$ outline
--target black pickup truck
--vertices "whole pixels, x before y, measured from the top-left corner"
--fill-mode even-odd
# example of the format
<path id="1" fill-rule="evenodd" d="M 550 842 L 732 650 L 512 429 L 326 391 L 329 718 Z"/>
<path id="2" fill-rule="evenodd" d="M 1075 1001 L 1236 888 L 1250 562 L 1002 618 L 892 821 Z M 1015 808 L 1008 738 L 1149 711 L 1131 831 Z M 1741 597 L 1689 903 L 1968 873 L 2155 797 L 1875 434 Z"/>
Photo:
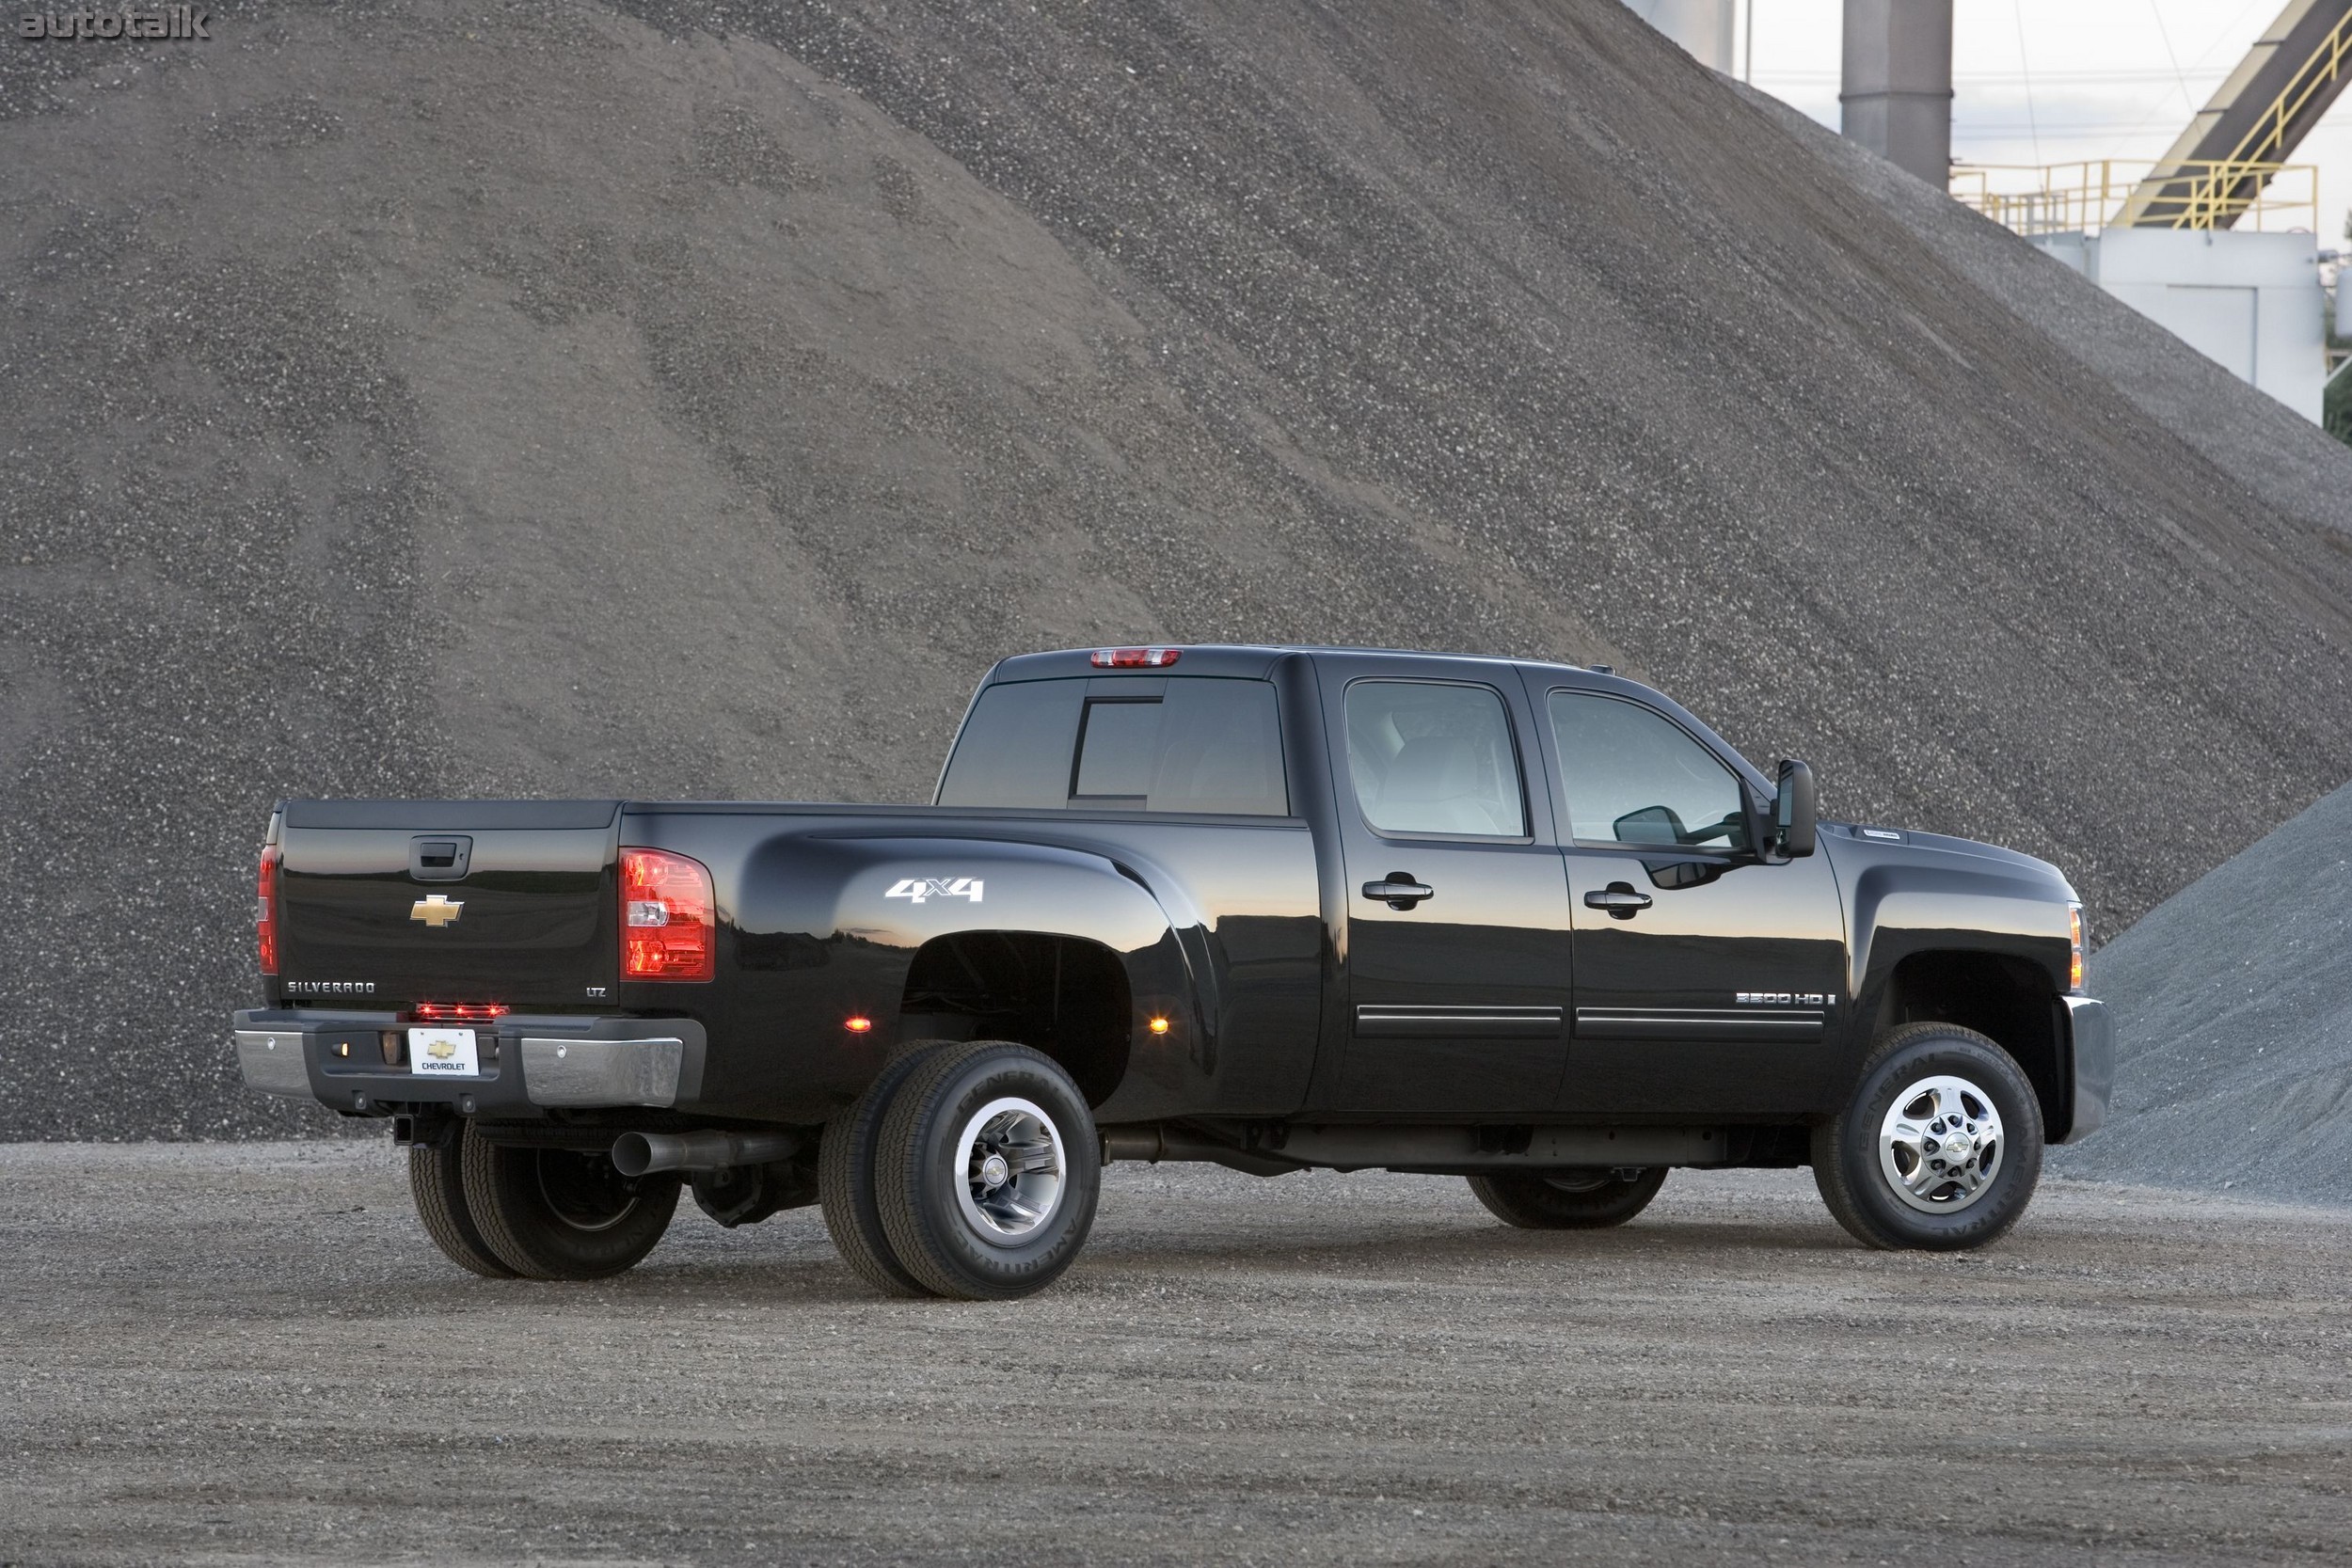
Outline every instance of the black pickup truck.
<path id="1" fill-rule="evenodd" d="M 1770 780 L 1676 703 L 1603 669 L 1371 650 L 1191 645 L 1056 652 L 1004 660 L 976 693 L 930 807 L 612 801 L 286 800 L 273 813 L 260 866 L 260 957 L 268 1006 L 235 1015 L 235 1046 L 248 1085 L 392 1123 L 426 1229 L 453 1260 L 484 1275 L 583 1279 L 628 1269 L 660 1240 L 684 1186 L 723 1226 L 815 1202 L 851 1268 L 883 1291 L 1007 1298 L 1041 1289 L 1070 1264 L 1089 1232 L 1104 1161 L 1201 1160 L 1268 1177 L 1317 1166 L 1462 1175 L 1500 1219 L 1523 1227 L 1613 1226 L 1641 1211 L 1673 1166 L 1812 1166 L 1832 1213 L 1870 1246 L 1969 1248 L 2005 1233 L 2036 1188 L 2044 1143 L 2082 1138 L 2104 1119 L 2114 1047 L 2105 1007 L 2086 995 L 2080 904 L 2051 864 L 1981 843 L 1817 819 L 1810 770 L 1787 761 Z"/>

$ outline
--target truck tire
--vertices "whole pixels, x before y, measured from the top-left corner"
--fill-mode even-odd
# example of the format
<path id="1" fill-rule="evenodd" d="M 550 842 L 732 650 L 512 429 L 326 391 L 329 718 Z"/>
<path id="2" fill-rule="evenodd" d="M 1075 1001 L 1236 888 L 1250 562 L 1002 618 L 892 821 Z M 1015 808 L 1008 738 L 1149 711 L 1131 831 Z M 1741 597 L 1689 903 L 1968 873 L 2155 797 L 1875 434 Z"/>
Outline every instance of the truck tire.
<path id="1" fill-rule="evenodd" d="M 624 1178 L 605 1153 L 494 1145 L 469 1121 L 461 1133 L 465 1205 L 492 1253 L 518 1276 L 540 1280 L 588 1280 L 618 1275 L 637 1264 L 662 1237 L 676 1207 L 682 1180 L 675 1171 Z"/>
<path id="2" fill-rule="evenodd" d="M 1875 1249 L 1962 1250 L 1980 1246 L 2005 1234 L 2025 1212 L 2038 1183 L 2044 1148 L 2039 1098 L 2021 1069 L 2000 1046 L 1983 1035 L 1949 1023 L 1925 1022 L 1899 1027 L 1884 1037 L 1865 1063 L 1847 1109 L 1813 1132 L 1812 1160 L 1817 1184 L 1832 1213 L 1853 1237 Z"/>
<path id="3" fill-rule="evenodd" d="M 882 1125 L 894 1098 L 912 1073 L 951 1042 L 926 1040 L 909 1044 L 888 1059 L 880 1073 L 853 1105 L 825 1124 L 820 1136 L 818 1157 L 819 1196 L 825 1224 L 839 1255 L 856 1275 L 883 1295 L 900 1298 L 925 1297 L 932 1293 L 902 1266 L 893 1250 L 879 1209 L 877 1152 Z"/>
<path id="4" fill-rule="evenodd" d="M 1501 1171 L 1467 1178 L 1472 1192 L 1492 1213 L 1512 1227 L 1536 1229 L 1605 1227 L 1626 1223 L 1647 1206 L 1663 1184 L 1668 1167 L 1643 1168 L 1629 1174 L 1614 1170 L 1580 1169 Z"/>
<path id="5" fill-rule="evenodd" d="M 893 1252 L 909 1274 L 934 1293 L 954 1299 L 1004 1300 L 1028 1295 L 1047 1286 L 1073 1262 L 1089 1232 L 1100 1189 L 1100 1137 L 1085 1099 L 1060 1067 L 1031 1047 L 1006 1041 L 977 1041 L 948 1048 L 927 1058 L 900 1087 L 885 1117 L 879 1142 L 878 1201 Z"/>
<path id="6" fill-rule="evenodd" d="M 453 1134 L 438 1148 L 416 1144 L 409 1148 L 409 1178 L 414 1206 L 428 1235 L 444 1255 L 463 1268 L 485 1278 L 513 1278 L 516 1273 L 492 1251 L 467 1208 L 463 1185 L 461 1137 Z"/>

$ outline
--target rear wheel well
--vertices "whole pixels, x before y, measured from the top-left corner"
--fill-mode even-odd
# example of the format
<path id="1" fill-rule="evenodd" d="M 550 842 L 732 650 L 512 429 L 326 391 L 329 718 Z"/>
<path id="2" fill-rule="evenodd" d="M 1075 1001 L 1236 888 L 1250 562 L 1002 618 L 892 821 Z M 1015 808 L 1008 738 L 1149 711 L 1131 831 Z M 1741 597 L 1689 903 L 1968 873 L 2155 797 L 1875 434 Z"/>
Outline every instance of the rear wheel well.
<path id="1" fill-rule="evenodd" d="M 1124 965 L 1110 948 L 1093 941 L 1044 933 L 981 931 L 938 937 L 920 947 L 909 971 L 900 1006 L 900 1038 L 1003 1038 L 1029 1045 L 1063 1067 L 1091 1106 L 1101 1104 L 1117 1088 L 1126 1070 L 1132 1022 L 1130 990 Z"/>
<path id="2" fill-rule="evenodd" d="M 1978 1032 L 1995 1041 L 2016 1060 L 2036 1090 L 2048 1140 L 2063 1138 L 2071 1122 L 2070 1085 L 2061 1059 L 2057 997 L 2047 975 L 2029 960 L 2003 955 L 1962 951 L 1917 953 L 1901 959 L 1889 977 L 1879 1006 L 1873 1039 L 1903 1024 L 1926 1022 L 1948 1022 Z"/>

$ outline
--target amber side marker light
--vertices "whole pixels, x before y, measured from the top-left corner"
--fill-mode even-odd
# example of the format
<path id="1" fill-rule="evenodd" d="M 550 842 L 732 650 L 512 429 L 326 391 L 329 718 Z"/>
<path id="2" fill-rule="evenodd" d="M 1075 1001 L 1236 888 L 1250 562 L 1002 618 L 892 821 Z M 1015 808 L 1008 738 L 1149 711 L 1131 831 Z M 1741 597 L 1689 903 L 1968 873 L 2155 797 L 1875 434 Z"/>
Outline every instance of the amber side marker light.
<path id="1" fill-rule="evenodd" d="M 844 1028 L 853 1034 L 864 1034 L 871 1031 L 873 1027 L 871 1019 L 864 1016 L 854 1016 L 845 1021 Z"/>
<path id="2" fill-rule="evenodd" d="M 2085 926 L 2080 905 L 2070 905 L 2071 962 L 2070 967 L 2070 990 L 2078 991 L 2084 989 L 2086 982 L 2086 945 Z"/>
<path id="3" fill-rule="evenodd" d="M 1170 1030 L 1170 1022 L 1166 1016 L 1154 1016 L 1149 1022 L 1148 1028 L 1153 1036 L 1166 1036 Z"/>

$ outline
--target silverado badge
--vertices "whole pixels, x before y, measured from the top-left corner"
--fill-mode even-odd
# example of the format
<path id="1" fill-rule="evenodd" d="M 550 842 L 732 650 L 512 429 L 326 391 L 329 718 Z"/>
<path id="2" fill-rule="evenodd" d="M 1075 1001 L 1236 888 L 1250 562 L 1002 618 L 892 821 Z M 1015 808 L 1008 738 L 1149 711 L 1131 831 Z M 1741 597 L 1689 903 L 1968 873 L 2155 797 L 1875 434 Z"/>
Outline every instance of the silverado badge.
<path id="1" fill-rule="evenodd" d="M 430 927 L 439 929 L 459 920 L 464 905 L 464 901 L 452 901 L 442 895 L 437 893 L 415 902 L 410 911 L 410 920 L 425 923 Z"/>

